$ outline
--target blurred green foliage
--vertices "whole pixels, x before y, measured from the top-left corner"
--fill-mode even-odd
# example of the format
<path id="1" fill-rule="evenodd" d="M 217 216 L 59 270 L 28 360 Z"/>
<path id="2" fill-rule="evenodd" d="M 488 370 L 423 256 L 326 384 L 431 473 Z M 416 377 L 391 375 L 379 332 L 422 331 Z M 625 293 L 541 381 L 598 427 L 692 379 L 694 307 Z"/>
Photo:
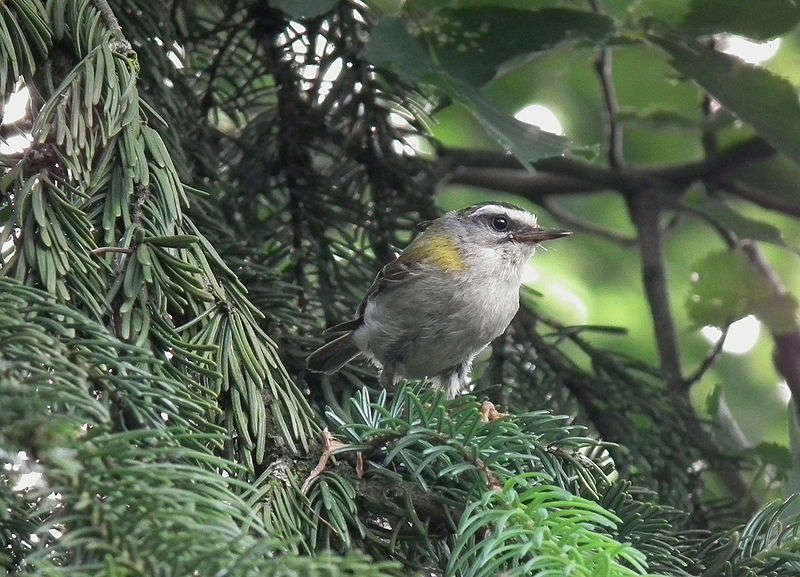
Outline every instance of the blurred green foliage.
<path id="1" fill-rule="evenodd" d="M 545 312 L 568 323 L 616 325 L 629 329 L 626 337 L 599 334 L 592 338 L 600 344 L 657 364 L 658 360 L 652 326 L 634 248 L 619 246 L 601 238 L 579 233 L 568 243 L 555 246 L 535 260 L 536 280 L 531 286 L 545 293 L 539 302 Z M 652 45 L 620 43 L 613 48 L 613 78 L 624 124 L 624 153 L 627 163 L 644 166 L 663 166 L 702 159 L 702 91 L 670 65 L 670 57 Z M 599 156 L 604 144 L 602 93 L 593 67 L 594 49 L 569 44 L 552 49 L 489 81 L 483 90 L 499 108 L 512 115 L 530 104 L 546 106 L 558 118 L 570 143 Z M 751 2 L 648 0 L 637 2 L 613 0 L 604 3 L 607 13 L 625 21 L 643 17 L 656 18 L 689 33 L 733 32 L 764 42 L 782 34 L 777 52 L 759 66 L 793 84 L 783 83 L 786 97 L 795 100 L 800 76 L 800 36 L 797 5 L 789 1 Z M 723 353 L 718 363 L 691 391 L 698 411 L 714 386 L 721 384 L 725 399 L 748 440 L 754 444 L 765 441 L 787 444 L 786 395 L 773 363 L 771 336 L 763 326 L 753 347 L 743 353 Z M 697 366 L 709 352 L 711 344 L 701 335 L 686 303 L 692 292 L 692 275 L 726 245 L 708 222 L 684 214 L 666 244 L 670 296 L 679 330 L 685 366 Z M 495 143 L 465 107 L 456 103 L 433 114 L 433 133 L 446 147 L 494 149 Z M 574 214 L 610 230 L 630 234 L 633 230 L 623 199 L 612 193 L 567 196 L 559 203 Z M 759 186 L 796 207 L 800 201 L 800 168 L 783 156 L 766 163 L 737 171 L 737 177 Z M 742 216 L 775 228 L 789 247 L 800 247 L 800 224 L 796 219 L 735 198 L 728 203 Z M 439 204 L 447 210 L 475 201 L 496 198 L 517 202 L 537 212 L 548 225 L 556 223 L 543 207 L 510 195 L 451 186 L 439 195 Z M 800 294 L 800 271 L 797 254 L 785 247 L 763 246 L 764 254 L 791 294 Z M 753 133 L 753 129 L 740 121 L 729 121 L 718 134 L 720 144 L 740 141 Z M 726 276 L 721 272 L 707 283 L 718 286 L 740 284 L 739 290 L 750 291 L 752 276 Z M 551 6 L 559 2 L 469 2 L 462 5 Z M 723 75 L 719 79 L 735 93 L 743 88 L 737 78 Z M 763 88 L 766 103 L 772 96 L 766 84 Z M 758 115 L 764 107 L 755 106 Z"/>

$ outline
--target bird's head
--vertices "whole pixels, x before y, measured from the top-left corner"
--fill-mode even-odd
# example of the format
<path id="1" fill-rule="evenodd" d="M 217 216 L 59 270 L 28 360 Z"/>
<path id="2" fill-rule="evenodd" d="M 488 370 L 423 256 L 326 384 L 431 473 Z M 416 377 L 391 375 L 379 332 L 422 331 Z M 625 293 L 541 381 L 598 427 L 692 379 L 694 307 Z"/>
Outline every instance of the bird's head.
<path id="1" fill-rule="evenodd" d="M 502 261 L 505 265 L 520 268 L 534 252 L 537 245 L 542 242 L 571 235 L 569 231 L 540 228 L 534 214 L 512 204 L 497 202 L 491 202 L 471 206 L 467 208 L 449 213 L 441 218 L 440 230 L 455 238 L 460 253 L 467 258 L 487 258 Z"/>

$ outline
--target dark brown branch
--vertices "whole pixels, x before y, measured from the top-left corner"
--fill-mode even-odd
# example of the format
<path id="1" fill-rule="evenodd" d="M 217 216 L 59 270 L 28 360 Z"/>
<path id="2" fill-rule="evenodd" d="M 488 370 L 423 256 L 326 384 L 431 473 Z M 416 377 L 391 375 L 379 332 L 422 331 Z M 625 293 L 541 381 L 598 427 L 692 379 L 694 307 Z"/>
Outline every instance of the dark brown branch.
<path id="1" fill-rule="evenodd" d="M 619 107 L 613 80 L 612 48 L 603 45 L 594 66 L 600 80 L 605 107 L 604 112 L 606 130 L 607 150 L 609 166 L 614 170 L 620 169 L 624 164 L 623 141 L 623 130 L 621 125 L 618 121 Z M 603 12 L 599 0 L 589 0 L 590 7 L 594 13 L 599 14 Z"/>
<path id="2" fill-rule="evenodd" d="M 745 510 L 751 511 L 754 505 L 747 486 L 739 475 L 736 461 L 724 454 L 713 438 L 702 426 L 696 416 L 686 391 L 670 391 L 666 394 L 672 409 L 668 414 L 680 418 L 686 432 L 685 441 L 691 445 L 720 477 L 733 495 L 740 499 Z M 596 398 L 597 392 L 580 372 L 572 371 L 551 348 L 543 345 L 536 348 L 548 363 L 558 366 L 563 383 L 579 402 L 603 439 L 615 442 L 624 441 L 628 432 L 620 428 L 619 423 Z M 597 351 L 576 332 L 569 332 L 567 337 L 591 358 L 593 365 L 599 367 L 617 383 L 621 383 L 632 391 L 640 390 L 629 369 L 612 356 Z M 537 319 L 551 327 L 560 329 L 561 325 L 547 318 L 535 317 L 529 310 L 522 308 L 517 320 L 526 328 L 528 338 L 535 344 L 542 343 L 534 328 Z M 636 369 L 649 372 L 644 364 Z M 690 462 L 695 457 L 689 457 Z"/>
<path id="3" fill-rule="evenodd" d="M 601 237 L 624 246 L 635 246 L 638 242 L 637 238 L 629 236 L 606 229 L 578 217 L 559 205 L 551 198 L 544 198 L 540 204 L 557 219 L 572 229 L 573 231 L 586 233 Z"/>
<path id="4" fill-rule="evenodd" d="M 486 151 L 442 150 L 439 159 L 454 168 L 454 172 L 446 179 L 445 184 L 457 184 L 480 187 L 523 195 L 538 203 L 543 196 L 610 190 L 625 191 L 636 188 L 646 188 L 660 182 L 670 189 L 681 189 L 697 181 L 722 177 L 730 171 L 765 160 L 775 155 L 775 150 L 761 139 L 753 138 L 704 160 L 666 167 L 650 168 L 626 167 L 616 171 L 575 158 L 561 157 L 542 160 L 536 163 L 537 174 L 523 169 L 516 160 L 503 154 Z"/>
<path id="5" fill-rule="evenodd" d="M 657 196 L 636 194 L 630 198 L 629 205 L 632 219 L 637 228 L 640 244 L 643 282 L 654 324 L 655 335 L 661 362 L 661 371 L 668 386 L 673 390 L 682 390 L 683 381 L 679 346 L 675 327 L 670 308 L 665 269 L 663 239 L 663 232 L 660 225 L 661 206 Z"/>
<path id="6" fill-rule="evenodd" d="M 92 0 L 95 7 L 100 13 L 107 26 L 113 34 L 119 38 L 123 37 L 122 29 L 113 11 L 106 0 Z"/>
<path id="7" fill-rule="evenodd" d="M 111 47 L 125 53 L 132 51 L 132 46 L 125 36 L 117 18 L 112 9 L 106 0 L 92 0 L 92 4 L 99 12 L 101 17 L 112 34 L 114 39 Z"/>
<path id="8" fill-rule="evenodd" d="M 779 334 L 773 333 L 775 344 L 774 359 L 775 367 L 784 378 L 791 392 L 794 404 L 800 415 L 800 327 L 792 331 Z M 749 259 L 760 272 L 769 285 L 773 293 L 772 298 L 786 298 L 788 295 L 785 287 L 766 259 L 758 244 L 754 242 L 749 242 L 744 244 L 743 248 Z"/>
<path id="9" fill-rule="evenodd" d="M 775 368 L 784 378 L 791 392 L 795 407 L 800 415 L 800 327 L 797 319 L 792 323 L 786 323 L 790 330 L 786 332 L 777 332 L 774 327 L 770 327 L 775 343 L 774 360 Z M 717 187 L 767 208 L 800 217 L 800 207 L 783 201 L 734 179 L 716 178 L 706 183 L 710 191 Z M 781 280 L 772 268 L 755 241 L 744 243 L 743 249 L 745 253 L 770 287 L 772 295 L 768 298 L 779 302 L 791 298 Z M 716 152 L 717 135 L 705 130 L 703 142 L 707 155 Z M 703 102 L 703 111 L 706 118 L 710 115 L 710 98 L 707 94 Z M 732 236 L 728 230 L 722 234 Z M 724 340 L 724 333 L 720 343 Z M 730 247 L 732 241 L 728 240 Z"/>
<path id="10" fill-rule="evenodd" d="M 774 148 L 766 142 L 759 138 L 751 138 L 701 161 L 655 169 L 641 171 L 651 177 L 671 182 L 676 185 L 685 186 L 699 180 L 711 179 L 740 168 L 754 164 L 772 157 L 776 152 Z"/>
<path id="11" fill-rule="evenodd" d="M 227 55 L 229 49 L 239 30 L 234 27 L 228 33 L 221 46 L 218 50 L 211 64 L 208 69 L 208 81 L 205 93 L 200 102 L 201 105 L 204 109 L 204 117 L 208 112 L 216 103 L 214 97 L 214 87 L 222 62 Z M 230 10 L 229 15 L 234 11 Z"/>
<path id="12" fill-rule="evenodd" d="M 800 217 L 800 204 L 787 202 L 768 193 L 753 187 L 738 180 L 722 178 L 715 181 L 715 184 L 726 191 L 734 195 L 747 200 L 767 209 L 776 211 L 793 216 Z"/>
<path id="13" fill-rule="evenodd" d="M 628 188 L 632 185 L 641 186 L 651 178 L 645 173 L 640 174 L 635 171 L 612 170 L 604 166 L 577 159 L 562 156 L 542 159 L 533 164 L 537 170 L 564 175 L 592 182 L 600 183 L 606 187 L 621 190 Z"/>
<path id="14" fill-rule="evenodd" d="M 719 339 L 715 344 L 711 352 L 703 361 L 693 374 L 688 377 L 684 380 L 684 387 L 687 389 L 697 382 L 711 369 L 718 359 L 723 349 L 724 343 L 729 331 L 729 326 L 726 326 L 723 331 Z"/>
<path id="15" fill-rule="evenodd" d="M 757 243 L 751 241 L 743 244 L 743 250 L 753 264 L 767 281 L 771 288 L 775 293 L 782 294 L 786 293 L 786 289 L 783 283 L 780 279 L 777 274 L 771 267 Z"/>
<path id="16" fill-rule="evenodd" d="M 605 115 L 607 128 L 608 154 L 609 165 L 614 169 L 620 169 L 623 164 L 623 135 L 622 128 L 617 119 L 619 109 L 613 82 L 611 47 L 604 47 L 601 51 L 598 59 L 594 65 L 600 77 L 606 106 Z"/>
<path id="17" fill-rule="evenodd" d="M 753 498 L 749 487 L 741 477 L 736 459 L 724 454 L 713 437 L 700 423 L 695 414 L 688 395 L 684 394 L 680 396 L 676 394 L 673 399 L 673 404 L 678 408 L 682 408 L 688 432 L 694 445 L 702 451 L 713 473 L 717 474 L 732 496 L 739 501 L 742 510 L 752 513 L 756 509 L 756 504 Z"/>
<path id="18" fill-rule="evenodd" d="M 795 331 L 790 333 L 778 335 L 774 335 L 775 345 L 775 365 L 777 369 L 783 376 L 792 394 L 792 398 L 799 415 L 800 413 L 800 331 Z"/>
<path id="19" fill-rule="evenodd" d="M 632 219 L 637 227 L 641 248 L 643 280 L 654 323 L 655 335 L 661 361 L 661 370 L 670 393 L 672 403 L 683 418 L 692 441 L 702 452 L 712 468 L 733 496 L 740 501 L 746 509 L 752 509 L 754 504 L 748 487 L 740 475 L 736 463 L 724 454 L 710 433 L 703 428 L 694 411 L 682 375 L 679 344 L 670 308 L 665 269 L 663 245 L 663 232 L 659 223 L 661 211 L 661 191 L 646 195 L 639 191 L 629 197 L 629 205 Z"/>
<path id="20" fill-rule="evenodd" d="M 483 149 L 473 149 L 451 148 L 437 147 L 437 157 L 439 161 L 454 168 L 463 167 L 467 167 L 477 169 L 481 168 L 504 169 L 519 169 L 524 167 L 517 158 L 510 154 L 506 154 L 498 151 Z"/>
<path id="21" fill-rule="evenodd" d="M 557 174 L 541 172 L 533 174 L 523 170 L 496 168 L 486 168 L 458 167 L 442 184 L 465 185 L 502 191 L 525 196 L 535 202 L 540 202 L 545 197 L 551 195 L 568 194 L 597 191 L 605 188 L 602 183 Z"/>

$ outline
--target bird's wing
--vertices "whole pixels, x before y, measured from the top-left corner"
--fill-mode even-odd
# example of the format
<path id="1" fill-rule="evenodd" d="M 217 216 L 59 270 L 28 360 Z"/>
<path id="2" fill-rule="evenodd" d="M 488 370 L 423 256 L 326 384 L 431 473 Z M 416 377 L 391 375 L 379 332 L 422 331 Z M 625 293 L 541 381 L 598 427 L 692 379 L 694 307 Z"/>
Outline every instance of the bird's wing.
<path id="1" fill-rule="evenodd" d="M 325 336 L 330 335 L 343 333 L 352 331 L 360 327 L 364 319 L 360 316 L 358 318 L 346 321 L 329 327 L 324 330 L 322 334 Z"/>
<path id="2" fill-rule="evenodd" d="M 329 335 L 344 333 L 358 329 L 363 323 L 363 315 L 369 300 L 379 293 L 414 277 L 424 268 L 423 262 L 414 264 L 405 252 L 383 267 L 376 276 L 357 310 L 355 318 L 332 326 L 325 329 L 322 334 Z"/>
<path id="3" fill-rule="evenodd" d="M 357 314 L 358 319 L 362 319 L 365 310 L 368 302 L 378 294 L 385 291 L 407 282 L 417 276 L 424 268 L 423 263 L 414 261 L 408 258 L 407 253 L 403 253 L 398 257 L 384 266 L 378 273 L 366 294 L 358 309 Z"/>
<path id="4" fill-rule="evenodd" d="M 357 312 L 359 317 L 363 314 L 368 302 L 378 294 L 413 281 L 422 274 L 430 271 L 456 273 L 466 270 L 466 265 L 458 248 L 455 241 L 448 237 L 440 234 L 430 234 L 426 232 L 419 236 L 406 248 L 404 252 L 393 261 L 389 263 L 379 272 L 368 291 Z"/>

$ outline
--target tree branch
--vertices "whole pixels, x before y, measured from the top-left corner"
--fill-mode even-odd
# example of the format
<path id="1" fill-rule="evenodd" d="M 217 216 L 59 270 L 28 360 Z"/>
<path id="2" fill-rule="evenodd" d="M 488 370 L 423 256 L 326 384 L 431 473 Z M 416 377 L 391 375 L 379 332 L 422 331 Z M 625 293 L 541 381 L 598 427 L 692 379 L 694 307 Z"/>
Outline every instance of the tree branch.
<path id="1" fill-rule="evenodd" d="M 632 195 L 629 201 L 629 208 L 632 219 L 637 228 L 641 253 L 643 282 L 653 318 L 655 335 L 661 361 L 661 371 L 668 386 L 674 390 L 682 390 L 683 383 L 679 345 L 673 319 L 671 313 L 668 294 L 663 251 L 663 232 L 660 225 L 661 208 L 658 198 L 637 193 Z"/>
<path id="2" fill-rule="evenodd" d="M 723 175 L 729 172 L 773 157 L 776 153 L 775 149 L 760 138 L 754 137 L 710 156 L 700 161 L 653 169 L 646 169 L 642 172 L 653 178 L 671 182 L 679 186 L 685 186 L 699 180 L 703 180 Z"/>
<path id="3" fill-rule="evenodd" d="M 654 323 L 655 335 L 661 361 L 661 370 L 674 406 L 683 417 L 691 439 L 702 452 L 715 472 L 733 496 L 742 502 L 745 508 L 752 509 L 754 504 L 749 488 L 740 475 L 735 462 L 723 453 L 710 433 L 705 430 L 697 418 L 688 395 L 688 389 L 682 376 L 680 352 L 677 336 L 669 304 L 663 249 L 663 234 L 659 221 L 661 210 L 660 190 L 647 196 L 641 191 L 637 191 L 629 197 L 629 205 L 632 219 L 637 227 L 641 247 L 643 280 Z"/>
<path id="4" fill-rule="evenodd" d="M 607 130 L 608 152 L 608 161 L 612 169 L 620 169 L 624 163 L 623 152 L 623 134 L 622 127 L 618 122 L 617 118 L 619 110 L 616 94 L 613 83 L 613 74 L 611 48 L 607 46 L 601 49 L 600 54 L 595 64 L 595 69 L 600 77 L 605 103 L 605 114 Z"/>
<path id="5" fill-rule="evenodd" d="M 779 372 L 783 375 L 792 394 L 792 398 L 799 415 L 800 413 L 800 331 L 796 331 L 791 333 L 779 335 L 773 335 L 775 342 L 775 365 Z"/>
<path id="6" fill-rule="evenodd" d="M 603 183 L 557 174 L 542 172 L 532 174 L 523 170 L 496 168 L 465 167 L 458 168 L 445 179 L 443 185 L 465 185 L 512 193 L 524 196 L 535 202 L 540 202 L 545 197 L 550 195 L 571 194 L 585 192 L 595 192 L 606 188 Z"/>
<path id="7" fill-rule="evenodd" d="M 713 183 L 729 193 L 754 203 L 764 208 L 776 211 L 797 217 L 800 217 L 800 204 L 787 202 L 775 197 L 775 196 L 753 187 L 739 180 L 728 178 L 719 178 Z"/>
<path id="8" fill-rule="evenodd" d="M 800 328 L 796 330 L 780 334 L 773 332 L 773 337 L 775 342 L 774 361 L 776 369 L 784 378 L 792 394 L 793 401 L 800 415 Z M 744 243 L 743 249 L 752 263 L 760 272 L 771 288 L 774 297 L 780 298 L 787 295 L 787 290 L 780 279 L 771 267 L 756 241 Z"/>
<path id="9" fill-rule="evenodd" d="M 787 326 L 793 329 L 786 332 L 777 332 L 774 327 L 770 327 L 775 342 L 774 361 L 775 368 L 784 378 L 792 394 L 792 398 L 799 415 L 800 413 L 800 322 L 796 318 L 794 323 L 788 322 Z M 717 178 L 708 180 L 707 187 L 711 189 L 718 187 L 766 208 L 800 217 L 800 207 L 784 202 L 734 179 Z M 790 298 L 785 287 L 763 254 L 757 242 L 751 241 L 743 244 L 744 253 L 760 273 L 771 289 L 771 299 L 779 301 Z M 716 151 L 717 138 L 713 132 L 704 131 L 703 136 L 704 149 L 709 156 Z M 710 113 L 710 96 L 706 95 L 703 102 L 704 116 L 708 117 Z M 730 240 L 731 232 L 722 229 L 721 232 L 730 246 L 734 245 Z M 720 342 L 724 341 L 725 333 Z"/>
<path id="10" fill-rule="evenodd" d="M 106 0 L 92 0 L 95 7 L 100 13 L 107 26 L 113 34 L 119 37 L 123 36 L 121 27 L 113 11 Z"/>
<path id="11" fill-rule="evenodd" d="M 624 163 L 623 142 L 623 130 L 618 121 L 619 107 L 613 80 L 613 71 L 612 48 L 608 46 L 603 46 L 594 65 L 600 80 L 605 107 L 604 111 L 606 131 L 606 139 L 608 143 L 608 150 L 607 150 L 609 166 L 614 170 L 621 169 Z M 599 0 L 588 0 L 593 13 L 601 14 L 602 10 Z"/>
<path id="12" fill-rule="evenodd" d="M 516 160 L 498 152 L 445 149 L 439 155 L 440 161 L 450 165 L 454 170 L 444 183 L 480 187 L 523 195 L 536 202 L 547 195 L 569 194 L 607 190 L 625 191 L 634 188 L 650 187 L 657 182 L 663 183 L 667 189 L 681 189 L 697 181 L 719 178 L 734 170 L 768 159 L 775 154 L 775 150 L 761 139 L 752 138 L 704 160 L 665 167 L 651 168 L 625 167 L 616 171 L 575 158 L 559 157 L 541 160 L 534 164 L 538 172 L 534 173 L 524 170 Z"/>
<path id="13" fill-rule="evenodd" d="M 725 341 L 729 331 L 729 326 L 726 326 L 723 331 L 719 339 L 715 344 L 711 352 L 703 361 L 693 374 L 685 379 L 684 380 L 684 386 L 687 390 L 695 383 L 702 379 L 706 372 L 712 368 L 722 352 Z"/>
<path id="14" fill-rule="evenodd" d="M 132 46 L 125 36 L 117 18 L 112 9 L 106 0 L 92 0 L 92 4 L 99 12 L 103 20 L 115 39 L 116 47 L 121 47 L 123 51 L 127 52 L 132 50 Z"/>

